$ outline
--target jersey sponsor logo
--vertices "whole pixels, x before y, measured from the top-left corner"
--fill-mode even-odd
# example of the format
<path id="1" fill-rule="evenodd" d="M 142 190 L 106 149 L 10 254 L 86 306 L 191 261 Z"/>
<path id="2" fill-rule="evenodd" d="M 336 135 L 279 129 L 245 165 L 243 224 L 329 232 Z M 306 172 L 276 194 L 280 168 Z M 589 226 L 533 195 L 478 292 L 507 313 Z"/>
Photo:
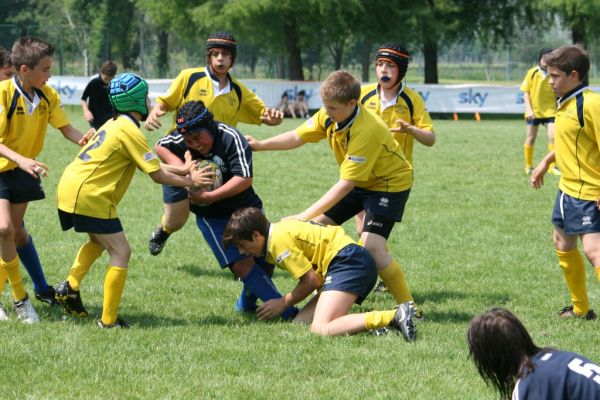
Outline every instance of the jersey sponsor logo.
<path id="1" fill-rule="evenodd" d="M 366 162 L 366 157 L 360 156 L 348 155 L 348 160 L 357 163 L 362 163 Z"/>
<path id="2" fill-rule="evenodd" d="M 367 223 L 367 226 L 372 226 L 370 225 L 375 226 L 381 228 L 383 227 L 383 224 L 379 222 L 371 220 L 370 219 Z"/>
<path id="3" fill-rule="evenodd" d="M 313 119 L 312 117 L 306 121 L 306 127 L 309 128 L 313 128 L 315 124 Z"/>
<path id="4" fill-rule="evenodd" d="M 146 162 L 154 159 L 158 157 L 152 152 L 146 152 L 143 156 L 143 160 L 146 161 Z"/>
<path id="5" fill-rule="evenodd" d="M 17 106 L 16 110 L 17 110 L 16 114 L 19 115 L 24 115 L 25 113 L 23 107 L 19 105 L 20 106 Z"/>
<path id="6" fill-rule="evenodd" d="M 325 280 L 323 286 L 328 285 L 332 283 L 332 277 L 329 275 L 328 274 L 325 278 Z"/>
<path id="7" fill-rule="evenodd" d="M 591 225 L 592 223 L 592 217 L 590 216 L 583 216 L 582 219 L 582 226 Z"/>
<path id="8" fill-rule="evenodd" d="M 290 256 L 291 254 L 289 250 L 286 250 L 276 258 L 276 263 L 280 264 L 283 260 Z"/>
<path id="9" fill-rule="evenodd" d="M 386 197 L 382 197 L 379 201 L 379 206 L 384 207 L 389 207 L 389 199 Z"/>
<path id="10" fill-rule="evenodd" d="M 199 95 L 202 96 L 207 96 L 207 90 L 203 88 L 201 89 L 200 90 Z"/>

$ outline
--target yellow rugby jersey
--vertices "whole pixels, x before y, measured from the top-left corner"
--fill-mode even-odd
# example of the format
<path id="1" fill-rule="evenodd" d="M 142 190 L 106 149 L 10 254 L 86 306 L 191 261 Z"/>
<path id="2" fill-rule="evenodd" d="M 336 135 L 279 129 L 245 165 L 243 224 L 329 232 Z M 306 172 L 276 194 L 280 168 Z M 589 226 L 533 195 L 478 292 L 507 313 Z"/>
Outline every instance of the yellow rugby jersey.
<path id="1" fill-rule="evenodd" d="M 570 94 L 561 98 L 556 115 L 555 124 L 555 146 L 556 162 L 561 172 L 559 187 L 563 192 L 577 199 L 592 201 L 597 200 L 600 196 L 600 94 L 592 91 L 587 86 L 580 86 Z"/>
<path id="2" fill-rule="evenodd" d="M 57 129 L 68 125 L 69 121 L 61 106 L 59 95 L 54 89 L 47 85 L 40 89 L 34 89 L 35 97 L 29 101 L 20 86 L 16 77 L 0 82 L 0 142 L 19 154 L 29 158 L 34 158 L 41 152 L 45 140 L 48 123 Z M 0 161 L 0 173 L 15 168 L 16 164 L 1 156 Z"/>
<path id="3" fill-rule="evenodd" d="M 177 110 L 185 103 L 191 101 L 202 101 L 213 114 L 215 119 L 235 128 L 239 122 L 258 125 L 262 123 L 260 119 L 266 106 L 258 96 L 239 81 L 229 76 L 230 84 L 230 92 L 215 97 L 212 79 L 209 72 L 205 67 L 182 70 L 172 83 L 166 94 L 157 98 L 157 102 L 166 106 L 169 111 Z M 175 115 L 172 127 L 175 129 Z"/>
<path id="4" fill-rule="evenodd" d="M 549 78 L 545 72 L 538 67 L 533 67 L 528 71 L 520 88 L 521 91 L 529 93 L 534 116 L 536 119 L 553 117 L 556 112 L 556 97 L 549 83 Z"/>
<path id="5" fill-rule="evenodd" d="M 355 181 L 357 187 L 373 191 L 384 192 L 398 192 L 406 190 L 412 187 L 413 178 L 412 167 L 405 157 L 397 142 L 393 138 L 384 122 L 379 117 L 365 109 L 362 104 L 358 104 L 354 117 L 342 127 L 330 120 L 324 108 L 320 110 L 296 130 L 296 134 L 305 142 L 316 142 L 326 138 L 333 151 L 337 162 L 340 166 L 340 179 Z"/>
<path id="6" fill-rule="evenodd" d="M 149 148 L 145 138 L 139 128 L 139 124 L 132 118 L 126 115 L 121 115 L 115 120 L 111 119 L 97 132 L 88 145 L 83 148 L 75 159 L 66 168 L 60 180 L 57 191 L 58 197 L 58 208 L 66 212 L 79 214 L 104 219 L 117 218 L 116 208 L 128 188 L 136 168 L 147 174 L 160 170 L 160 164 L 158 158 Z"/>
<path id="7" fill-rule="evenodd" d="M 395 105 L 387 107 L 385 110 L 381 111 L 381 99 L 378 92 L 378 83 L 362 86 L 361 91 L 360 102 L 364 105 L 366 109 L 381 117 L 389 128 L 394 128 L 398 126 L 394 121 L 401 119 L 418 128 L 426 130 L 433 131 L 433 124 L 430 115 L 426 109 L 424 100 L 418 92 L 403 85 L 400 89 Z M 414 139 L 413 135 L 407 133 L 393 132 L 392 134 L 394 138 L 399 144 L 407 159 L 413 166 L 413 149 Z"/>
<path id="8" fill-rule="evenodd" d="M 298 279 L 312 269 L 320 276 L 322 282 L 332 259 L 346 246 L 355 242 L 338 226 L 328 226 L 308 221 L 289 220 L 271 224 L 267 244 L 266 260 L 282 269 L 287 270 L 293 278 Z"/>

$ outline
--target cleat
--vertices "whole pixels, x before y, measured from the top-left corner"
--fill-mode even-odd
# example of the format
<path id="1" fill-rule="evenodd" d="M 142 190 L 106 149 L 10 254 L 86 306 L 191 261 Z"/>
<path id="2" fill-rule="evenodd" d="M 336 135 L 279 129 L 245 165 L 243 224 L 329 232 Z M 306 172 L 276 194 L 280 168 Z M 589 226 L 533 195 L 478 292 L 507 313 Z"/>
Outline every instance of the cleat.
<path id="1" fill-rule="evenodd" d="M 532 167 L 526 167 L 525 170 L 525 174 L 528 175 L 532 175 L 532 174 L 534 170 Z"/>
<path id="2" fill-rule="evenodd" d="M 423 321 L 424 319 L 424 317 L 422 312 L 413 302 L 414 312 L 414 318 L 420 321 Z"/>
<path id="3" fill-rule="evenodd" d="M 83 305 L 80 293 L 81 292 L 73 290 L 67 281 L 62 281 L 55 289 L 55 298 L 58 303 L 63 306 L 65 313 L 75 316 L 82 317 L 87 317 L 88 313 Z"/>
<path id="4" fill-rule="evenodd" d="M 369 333 L 370 335 L 375 336 L 385 336 L 389 334 L 390 330 L 386 327 L 381 327 L 383 328 L 378 328 L 370 330 Z"/>
<path id="5" fill-rule="evenodd" d="M 247 304 L 241 294 L 241 296 L 237 299 L 235 306 L 235 311 L 239 313 L 255 313 L 258 306 L 256 303 L 251 304 Z"/>
<path id="6" fill-rule="evenodd" d="M 560 170 L 556 167 L 549 169 L 548 173 L 555 176 L 561 176 L 561 174 Z"/>
<path id="7" fill-rule="evenodd" d="M 574 307 L 575 306 L 571 305 L 564 308 L 558 313 L 560 318 L 577 318 L 585 320 L 589 320 L 591 321 L 596 320 L 597 317 L 594 311 L 595 310 L 590 309 L 586 314 L 582 316 L 578 315 L 574 312 Z"/>
<path id="8" fill-rule="evenodd" d="M 130 328 L 130 326 L 127 322 L 123 320 L 118 318 L 115 323 L 109 324 L 107 325 L 103 323 L 101 319 L 99 319 L 95 322 L 97 322 L 97 326 L 102 329 L 110 329 L 118 327 L 125 329 Z"/>
<path id="9" fill-rule="evenodd" d="M 7 315 L 5 310 L 1 304 L 0 305 L 0 321 L 5 321 L 9 320 L 8 315 Z"/>
<path id="10" fill-rule="evenodd" d="M 388 290 L 385 284 L 381 279 L 378 284 L 376 286 L 374 290 L 376 292 L 384 292 L 388 291 Z"/>
<path id="11" fill-rule="evenodd" d="M 56 301 L 55 296 L 55 291 L 53 287 L 48 285 L 48 289 L 46 293 L 34 292 L 35 297 L 38 301 L 43 302 L 51 306 L 60 304 Z"/>
<path id="12" fill-rule="evenodd" d="M 415 311 L 414 310 L 414 305 L 412 301 L 408 301 L 399 305 L 397 309 L 393 319 L 389 325 L 392 328 L 399 330 L 407 341 L 414 341 L 416 338 L 416 327 L 413 320 Z"/>
<path id="13" fill-rule="evenodd" d="M 170 234 L 166 232 L 162 229 L 162 225 L 159 225 L 152 233 L 151 238 L 148 246 L 150 254 L 154 256 L 158 255 L 163 249 Z"/>
<path id="14" fill-rule="evenodd" d="M 22 300 L 14 302 L 14 307 L 17 314 L 17 318 L 23 322 L 27 324 L 31 324 L 36 323 L 41 320 L 33 307 L 28 295 Z"/>

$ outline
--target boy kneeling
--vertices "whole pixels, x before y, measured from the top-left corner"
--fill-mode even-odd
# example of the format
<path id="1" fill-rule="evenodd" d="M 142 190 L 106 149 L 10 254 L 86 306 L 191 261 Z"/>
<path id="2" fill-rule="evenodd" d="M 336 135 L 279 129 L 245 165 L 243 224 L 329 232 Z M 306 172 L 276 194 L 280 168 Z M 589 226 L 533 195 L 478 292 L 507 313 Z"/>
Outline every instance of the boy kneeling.
<path id="1" fill-rule="evenodd" d="M 401 304 L 395 310 L 375 311 L 358 314 L 348 314 L 354 302 L 360 305 L 375 285 L 377 274 L 374 260 L 366 250 L 357 244 L 338 226 L 328 226 L 309 221 L 292 220 L 270 223 L 259 208 L 242 208 L 233 213 L 225 229 L 223 237 L 224 246 L 236 245 L 241 253 L 258 257 L 264 255 L 267 261 L 287 271 L 299 281 L 296 287 L 282 298 L 267 301 L 258 308 L 257 314 L 260 319 L 270 319 L 280 314 L 286 309 L 300 302 L 316 290 L 319 291 L 296 316 L 295 322 L 312 322 L 311 331 L 320 335 L 329 336 L 355 333 L 366 330 L 389 327 L 399 330 L 408 341 L 416 339 L 416 328 L 414 324 L 414 306 L 411 300 Z"/>

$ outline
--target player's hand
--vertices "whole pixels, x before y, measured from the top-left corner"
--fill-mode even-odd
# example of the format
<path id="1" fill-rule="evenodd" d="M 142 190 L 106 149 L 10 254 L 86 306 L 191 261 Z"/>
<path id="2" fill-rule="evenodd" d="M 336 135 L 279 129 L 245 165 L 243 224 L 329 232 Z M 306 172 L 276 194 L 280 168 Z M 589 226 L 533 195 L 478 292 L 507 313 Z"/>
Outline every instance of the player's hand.
<path id="1" fill-rule="evenodd" d="M 196 161 L 192 159 L 192 156 L 189 150 L 186 150 L 185 154 L 184 155 L 184 164 L 182 168 L 184 174 L 188 174 L 192 169 L 194 167 L 198 164 L 197 163 Z"/>
<path id="2" fill-rule="evenodd" d="M 394 123 L 398 126 L 397 127 L 391 128 L 390 131 L 393 132 L 410 133 L 409 129 L 411 126 L 409 123 L 401 119 L 397 119 Z"/>
<path id="3" fill-rule="evenodd" d="M 536 189 L 540 189 L 544 184 L 544 177 L 548 169 L 548 166 L 544 164 L 539 164 L 534 170 L 530 178 L 530 183 L 532 188 Z"/>
<path id="4" fill-rule="evenodd" d="M 257 309 L 257 317 L 261 320 L 266 320 L 271 319 L 280 315 L 288 308 L 283 298 L 278 298 L 280 299 L 275 299 L 269 300 L 260 305 Z"/>
<path id="5" fill-rule="evenodd" d="M 207 167 L 197 170 L 192 169 L 189 174 L 192 181 L 192 188 L 199 188 L 211 186 L 214 182 L 215 173 L 209 165 Z"/>
<path id="6" fill-rule="evenodd" d="M 253 137 L 248 135 L 245 136 L 245 137 L 249 145 L 253 151 L 259 151 L 261 142 Z"/>
<path id="7" fill-rule="evenodd" d="M 26 172 L 35 178 L 43 177 L 47 177 L 48 167 L 43 163 L 29 158 L 23 157 L 16 161 L 18 167 L 22 170 Z"/>
<path id="8" fill-rule="evenodd" d="M 532 111 L 528 112 L 527 112 L 526 116 L 526 120 L 532 120 L 534 119 L 534 115 Z"/>
<path id="9" fill-rule="evenodd" d="M 96 133 L 96 131 L 94 128 L 90 128 L 82 137 L 78 142 L 79 145 L 81 146 L 85 146 L 91 139 Z"/>
<path id="10" fill-rule="evenodd" d="M 94 118 L 92 113 L 89 111 L 84 111 L 84 119 L 88 122 L 92 122 Z"/>
<path id="11" fill-rule="evenodd" d="M 166 113 L 159 110 L 155 111 L 153 110 L 149 115 L 146 120 L 144 124 L 144 126 L 148 131 L 152 131 L 156 129 L 160 129 L 162 125 L 159 119 L 162 116 Z"/>
<path id="12" fill-rule="evenodd" d="M 275 126 L 281 124 L 281 123 L 283 119 L 283 114 L 279 109 L 273 108 L 265 108 L 264 112 L 260 119 L 265 124 L 271 126 Z"/>
<path id="13" fill-rule="evenodd" d="M 281 221 L 297 220 L 306 221 L 307 221 L 311 218 L 308 218 L 304 213 L 301 213 L 297 214 L 281 218 Z"/>

